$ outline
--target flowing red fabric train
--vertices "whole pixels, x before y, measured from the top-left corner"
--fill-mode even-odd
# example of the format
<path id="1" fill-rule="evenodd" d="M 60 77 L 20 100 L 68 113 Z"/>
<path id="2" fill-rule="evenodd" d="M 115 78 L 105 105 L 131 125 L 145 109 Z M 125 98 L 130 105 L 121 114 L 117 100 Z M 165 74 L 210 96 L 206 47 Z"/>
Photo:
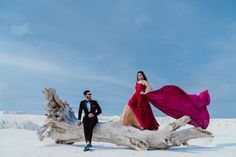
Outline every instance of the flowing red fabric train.
<path id="1" fill-rule="evenodd" d="M 161 111 L 169 116 L 174 118 L 177 119 L 185 115 L 189 115 L 191 119 L 192 120 L 188 123 L 196 127 L 200 127 L 204 129 L 208 128 L 210 117 L 206 106 L 210 104 L 210 97 L 208 91 L 208 90 L 202 92 L 198 95 L 192 94 L 187 94 L 185 91 L 178 87 L 174 85 L 169 85 L 161 88 L 157 90 L 149 92 L 146 96 L 147 100 L 153 105 Z"/>

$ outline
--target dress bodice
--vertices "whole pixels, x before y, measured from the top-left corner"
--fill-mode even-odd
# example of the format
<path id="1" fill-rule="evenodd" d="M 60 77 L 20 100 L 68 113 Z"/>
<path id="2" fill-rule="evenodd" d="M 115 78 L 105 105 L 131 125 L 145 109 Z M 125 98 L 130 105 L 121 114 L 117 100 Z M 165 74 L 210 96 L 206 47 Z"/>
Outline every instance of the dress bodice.
<path id="1" fill-rule="evenodd" d="M 140 83 L 136 82 L 135 88 L 136 92 L 145 91 L 146 86 Z"/>

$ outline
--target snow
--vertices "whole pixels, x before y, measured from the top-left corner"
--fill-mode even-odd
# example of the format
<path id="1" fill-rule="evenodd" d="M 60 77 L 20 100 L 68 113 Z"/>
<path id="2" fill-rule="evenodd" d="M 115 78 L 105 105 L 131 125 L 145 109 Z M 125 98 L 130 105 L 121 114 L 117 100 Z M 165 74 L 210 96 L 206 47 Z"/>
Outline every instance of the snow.
<path id="1" fill-rule="evenodd" d="M 36 115 L 26 114 L 14 112 L 6 112 L 0 111 L 0 129 L 9 128 L 16 128 L 21 129 L 32 130 L 36 131 L 38 128 L 38 127 L 42 125 L 45 119 L 45 117 L 41 115 Z"/>
<path id="2" fill-rule="evenodd" d="M 213 132 L 215 139 L 202 139 L 192 140 L 189 142 L 189 146 L 184 146 L 171 148 L 167 150 L 159 150 L 137 151 L 124 147 L 117 146 L 113 144 L 101 142 L 93 142 L 93 150 L 88 152 L 83 152 L 84 142 L 79 142 L 72 145 L 65 145 L 55 144 L 53 140 L 49 138 L 41 142 L 38 139 L 36 132 L 37 128 L 42 125 L 45 120 L 45 116 L 41 115 L 36 115 L 20 113 L 9 113 L 0 111 L 0 157 L 32 157 L 63 157 L 67 156 L 74 157 L 80 156 L 81 157 L 105 156 L 116 157 L 121 156 L 132 157 L 138 157 L 147 156 L 152 157 L 156 156 L 165 157 L 181 157 L 185 156 L 192 157 L 212 157 L 210 156 L 219 157 L 236 157 L 236 119 L 212 119 L 209 127 L 208 128 L 209 131 Z M 173 120 L 170 118 L 157 117 L 158 122 L 163 126 Z M 110 117 L 106 116 L 100 116 L 99 120 L 102 121 L 118 120 L 120 116 L 114 116 Z"/>

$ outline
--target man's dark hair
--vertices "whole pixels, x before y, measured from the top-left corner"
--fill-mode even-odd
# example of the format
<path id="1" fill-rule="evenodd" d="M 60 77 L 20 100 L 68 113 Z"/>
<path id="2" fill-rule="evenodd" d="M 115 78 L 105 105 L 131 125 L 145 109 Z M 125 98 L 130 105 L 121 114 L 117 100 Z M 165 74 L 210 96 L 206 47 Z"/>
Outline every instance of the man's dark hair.
<path id="1" fill-rule="evenodd" d="M 82 93 L 85 95 L 88 95 L 86 94 L 90 92 L 90 90 L 86 90 Z"/>

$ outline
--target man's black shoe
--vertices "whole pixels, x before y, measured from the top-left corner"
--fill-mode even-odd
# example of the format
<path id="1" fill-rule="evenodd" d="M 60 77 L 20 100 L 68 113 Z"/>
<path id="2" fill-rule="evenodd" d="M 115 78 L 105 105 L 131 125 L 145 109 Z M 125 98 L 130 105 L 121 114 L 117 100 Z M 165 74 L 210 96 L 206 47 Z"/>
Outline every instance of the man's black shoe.
<path id="1" fill-rule="evenodd" d="M 89 149 L 93 146 L 91 144 L 87 144 L 84 149 L 84 151 L 86 151 L 91 150 Z"/>

